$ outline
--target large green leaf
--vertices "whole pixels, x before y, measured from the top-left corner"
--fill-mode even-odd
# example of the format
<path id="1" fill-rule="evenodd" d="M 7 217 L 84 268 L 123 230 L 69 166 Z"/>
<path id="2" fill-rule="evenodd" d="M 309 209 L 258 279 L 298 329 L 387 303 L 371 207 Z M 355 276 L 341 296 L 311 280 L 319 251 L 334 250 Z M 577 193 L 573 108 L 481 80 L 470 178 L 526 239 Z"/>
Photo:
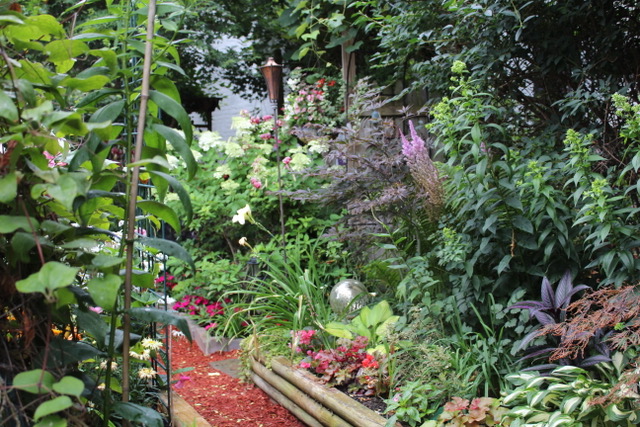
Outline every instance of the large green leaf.
<path id="1" fill-rule="evenodd" d="M 47 401 L 40 404 L 37 408 L 34 414 L 34 420 L 38 420 L 43 417 L 67 409 L 74 404 L 68 396 L 59 396 L 51 400 Z"/>
<path id="2" fill-rule="evenodd" d="M 107 310 L 111 311 L 114 308 L 122 281 L 121 277 L 113 274 L 108 274 L 103 277 L 97 277 L 90 280 L 87 284 L 87 288 L 95 303 Z"/>
<path id="3" fill-rule="evenodd" d="M 16 282 L 16 286 L 17 290 L 24 293 L 39 292 L 48 294 L 53 290 L 71 285 L 74 282 L 79 269 L 54 261 L 49 261 L 37 272 L 32 274 L 25 279 Z"/>
<path id="4" fill-rule="evenodd" d="M 7 204 L 13 204 L 17 195 L 17 177 L 15 173 L 11 172 L 6 175 L 0 179 L 0 202 Z"/>
<path id="5" fill-rule="evenodd" d="M 21 372 L 16 375 L 13 380 L 13 387 L 33 394 L 40 394 L 48 392 L 52 389 L 53 384 L 55 380 L 53 376 L 50 372 L 39 369 Z"/>
<path id="6" fill-rule="evenodd" d="M 147 201 L 140 201 L 135 205 L 144 211 L 153 215 L 154 215 L 168 224 L 176 231 L 178 235 L 181 233 L 181 229 L 179 217 L 174 210 L 165 204 L 154 201 L 145 200 Z"/>
<path id="7" fill-rule="evenodd" d="M 186 318 L 185 318 L 174 312 L 148 307 L 138 307 L 130 309 L 130 314 L 132 318 L 145 322 L 150 322 L 159 323 L 165 325 L 171 325 L 176 326 L 191 342 L 191 337 L 190 332 Z"/>
<path id="8" fill-rule="evenodd" d="M 187 165 L 188 177 L 190 180 L 194 176 L 197 170 L 197 163 L 189 146 L 181 135 L 175 130 L 163 125 L 156 124 L 152 126 L 152 129 L 157 132 L 170 143 L 173 147 L 180 155 Z"/>
<path id="9" fill-rule="evenodd" d="M 56 415 L 51 415 L 43 418 L 36 424 L 32 427 L 67 427 L 68 425 L 67 420 L 63 419 Z"/>
<path id="10" fill-rule="evenodd" d="M 94 338 L 98 347 L 104 349 L 107 344 L 106 340 L 109 329 L 109 325 L 96 313 L 92 311 L 83 311 L 78 309 L 74 311 L 78 326 L 87 333 Z"/>
<path id="11" fill-rule="evenodd" d="M 163 417 L 156 411 L 150 408 L 142 406 L 129 402 L 117 402 L 114 406 L 114 411 L 125 419 L 143 425 L 150 427 L 164 427 Z"/>
<path id="12" fill-rule="evenodd" d="M 169 183 L 172 189 L 178 196 L 187 215 L 186 221 L 187 223 L 191 221 L 193 215 L 193 211 L 189 194 L 178 180 L 172 176 L 163 172 L 157 171 L 148 171 L 155 179 L 161 179 Z"/>
<path id="13" fill-rule="evenodd" d="M 184 248 L 177 243 L 172 241 L 163 239 L 146 237 L 141 237 L 139 240 L 140 243 L 146 246 L 157 249 L 167 255 L 175 257 L 189 264 L 191 268 L 195 271 L 195 265 L 191 256 Z"/>
<path id="14" fill-rule="evenodd" d="M 110 81 L 110 77 L 103 75 L 95 75 L 90 77 L 84 78 L 68 78 L 63 81 L 63 85 L 64 84 L 71 89 L 76 89 L 85 92 L 87 92 L 100 89 L 101 88 Z"/>
<path id="15" fill-rule="evenodd" d="M 8 120 L 15 123 L 18 119 L 18 110 L 12 98 L 7 95 L 6 92 L 0 91 L 0 117 Z"/>
<path id="16" fill-rule="evenodd" d="M 185 134 L 185 138 L 187 145 L 191 145 L 192 137 L 192 126 L 190 118 L 185 109 L 176 101 L 170 97 L 160 92 L 153 90 L 151 90 L 149 94 L 152 101 L 159 107 L 177 121 Z"/>
<path id="17" fill-rule="evenodd" d="M 60 394 L 70 395 L 73 396 L 80 397 L 84 389 L 84 383 L 80 379 L 70 376 L 65 376 L 57 382 L 52 385 L 53 390 Z"/>
<path id="18" fill-rule="evenodd" d="M 0 215 L 0 233 L 4 234 L 11 233 L 19 229 L 27 231 L 32 231 L 32 227 L 37 230 L 39 226 L 37 221 L 35 219 L 22 216 L 18 216 Z"/>

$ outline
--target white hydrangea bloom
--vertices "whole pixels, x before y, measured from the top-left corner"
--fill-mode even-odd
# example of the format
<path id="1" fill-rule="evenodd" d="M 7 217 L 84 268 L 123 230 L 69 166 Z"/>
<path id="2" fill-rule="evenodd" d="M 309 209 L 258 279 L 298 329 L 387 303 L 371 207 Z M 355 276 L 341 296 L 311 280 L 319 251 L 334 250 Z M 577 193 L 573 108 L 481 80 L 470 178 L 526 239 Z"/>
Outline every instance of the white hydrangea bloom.
<path id="1" fill-rule="evenodd" d="M 241 145 L 236 142 L 230 141 L 225 144 L 224 148 L 225 154 L 229 156 L 229 157 L 238 158 L 244 156 L 244 151 Z"/>
<path id="2" fill-rule="evenodd" d="M 291 157 L 291 161 L 288 166 L 294 171 L 300 171 L 304 169 L 311 164 L 311 160 L 306 154 L 302 153 L 294 153 Z"/>
<path id="3" fill-rule="evenodd" d="M 309 142 L 308 147 L 310 153 L 314 153 L 321 154 L 325 153 L 330 150 L 329 149 L 329 144 L 324 141 L 320 139 L 316 139 Z"/>
<path id="4" fill-rule="evenodd" d="M 229 180 L 223 181 L 220 185 L 221 189 L 227 193 L 232 193 L 236 191 L 240 187 L 239 183 L 230 179 Z"/>
<path id="5" fill-rule="evenodd" d="M 168 154 L 167 157 L 167 161 L 169 165 L 169 169 L 172 170 L 173 170 L 179 167 L 181 162 L 181 161 L 178 157 Z"/>
<path id="6" fill-rule="evenodd" d="M 222 179 L 226 176 L 230 176 L 232 172 L 231 167 L 227 164 L 223 164 L 219 166 L 218 166 L 213 173 L 214 178 L 218 179 Z"/>
<path id="7" fill-rule="evenodd" d="M 209 131 L 205 131 L 200 134 L 198 141 L 199 146 L 204 152 L 208 151 L 213 148 L 219 147 L 223 142 L 221 137 L 218 132 Z"/>

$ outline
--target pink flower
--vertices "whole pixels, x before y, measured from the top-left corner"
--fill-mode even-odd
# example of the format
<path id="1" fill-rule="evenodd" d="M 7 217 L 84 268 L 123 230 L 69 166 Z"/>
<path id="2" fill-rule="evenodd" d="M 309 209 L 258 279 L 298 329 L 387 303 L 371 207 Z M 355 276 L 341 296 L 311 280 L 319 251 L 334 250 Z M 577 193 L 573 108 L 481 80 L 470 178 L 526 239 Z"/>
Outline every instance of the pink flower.
<path id="1" fill-rule="evenodd" d="M 405 157 L 412 159 L 425 150 L 425 143 L 423 139 L 418 135 L 415 129 L 412 121 L 409 121 L 409 125 L 410 131 L 411 141 L 408 140 L 404 134 L 400 130 L 400 134 L 402 143 L 402 152 Z"/>
<path id="2" fill-rule="evenodd" d="M 267 140 L 272 139 L 272 135 L 269 133 L 266 133 L 259 135 L 260 138 L 264 140 Z"/>
<path id="3" fill-rule="evenodd" d="M 286 165 L 289 165 L 292 159 L 290 159 L 292 158 L 288 156 L 286 157 L 281 161 Z"/>
<path id="4" fill-rule="evenodd" d="M 311 364 L 308 362 L 303 361 L 299 363 L 300 368 L 302 368 L 307 369 L 311 367 Z"/>
<path id="5" fill-rule="evenodd" d="M 271 115 L 265 115 L 262 117 L 262 121 L 267 121 L 273 119 L 273 116 Z"/>
<path id="6" fill-rule="evenodd" d="M 185 382 L 189 381 L 190 379 L 190 377 L 186 375 L 180 374 L 178 381 L 175 383 L 174 387 L 177 388 L 182 388 Z"/>
<path id="7" fill-rule="evenodd" d="M 218 323 L 214 322 L 212 323 L 210 323 L 203 328 L 206 330 L 208 330 L 212 328 L 216 328 L 218 325 Z"/>
<path id="8" fill-rule="evenodd" d="M 259 124 L 263 121 L 258 117 L 251 117 L 250 122 L 252 124 Z"/>
<path id="9" fill-rule="evenodd" d="M 251 178 L 250 181 L 252 186 L 256 188 L 256 189 L 260 189 L 262 186 L 262 184 L 260 180 L 256 178 Z"/>
<path id="10" fill-rule="evenodd" d="M 90 310 L 98 314 L 101 314 L 103 311 L 104 310 L 100 307 L 96 307 L 90 306 L 89 309 Z"/>

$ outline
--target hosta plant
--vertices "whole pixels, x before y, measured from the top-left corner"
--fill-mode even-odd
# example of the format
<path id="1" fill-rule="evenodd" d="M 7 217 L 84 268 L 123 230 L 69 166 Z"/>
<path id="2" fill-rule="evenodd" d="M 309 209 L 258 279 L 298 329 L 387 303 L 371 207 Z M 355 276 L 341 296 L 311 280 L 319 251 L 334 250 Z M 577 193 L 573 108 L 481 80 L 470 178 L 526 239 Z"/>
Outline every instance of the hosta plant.
<path id="1" fill-rule="evenodd" d="M 640 413 L 636 405 L 638 394 L 630 393 L 621 397 L 621 401 L 603 406 L 597 405 L 596 400 L 609 393 L 612 385 L 604 381 L 595 379 L 584 369 L 572 366 L 563 366 L 555 369 L 548 375 L 541 376 L 533 373 L 522 372 L 506 377 L 516 388 L 503 398 L 502 405 L 511 408 L 502 421 L 502 425 L 509 425 L 513 427 L 526 426 L 595 426 L 618 427 L 638 424 Z"/>

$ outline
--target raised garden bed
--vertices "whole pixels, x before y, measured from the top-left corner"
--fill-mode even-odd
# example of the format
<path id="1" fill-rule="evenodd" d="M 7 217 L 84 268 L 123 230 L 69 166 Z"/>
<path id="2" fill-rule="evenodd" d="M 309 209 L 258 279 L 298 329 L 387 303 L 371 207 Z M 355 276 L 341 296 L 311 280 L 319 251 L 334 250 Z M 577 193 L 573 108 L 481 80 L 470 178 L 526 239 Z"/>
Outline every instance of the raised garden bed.
<path id="1" fill-rule="evenodd" d="M 217 337 L 210 335 L 210 333 L 202 327 L 198 326 L 193 320 L 187 318 L 190 332 L 194 341 L 197 343 L 201 350 L 206 355 L 208 355 L 215 352 L 235 350 L 240 348 L 241 339 Z"/>
<path id="2" fill-rule="evenodd" d="M 384 427 L 386 423 L 385 418 L 339 391 L 320 383 L 317 378 L 307 371 L 296 369 L 285 357 L 277 357 L 271 360 L 271 369 L 267 368 L 264 363 L 253 358 L 250 359 L 252 372 L 251 377 L 255 384 L 281 405 L 290 411 L 303 422 L 311 427 L 324 426 Z"/>

